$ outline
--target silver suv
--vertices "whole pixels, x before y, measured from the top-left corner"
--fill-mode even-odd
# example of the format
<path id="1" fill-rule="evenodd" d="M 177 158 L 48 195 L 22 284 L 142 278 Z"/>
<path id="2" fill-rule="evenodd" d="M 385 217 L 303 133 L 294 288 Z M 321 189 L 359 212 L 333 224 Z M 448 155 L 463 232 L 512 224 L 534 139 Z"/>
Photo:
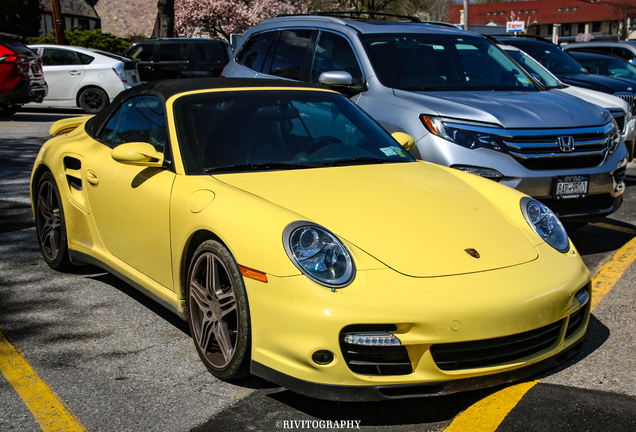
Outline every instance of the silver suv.
<path id="1" fill-rule="evenodd" d="M 601 219 L 620 208 L 625 185 L 627 153 L 615 121 L 606 110 L 571 96 L 547 89 L 536 82 L 496 46 L 481 36 L 452 27 L 429 23 L 378 21 L 329 16 L 304 15 L 280 17 L 264 21 L 244 34 L 241 44 L 222 74 L 227 77 L 267 77 L 311 82 L 335 89 L 346 94 L 390 132 L 405 132 L 415 138 L 416 146 L 410 151 L 416 157 L 483 176 L 520 190 L 543 201 L 566 222 L 577 224 Z"/>

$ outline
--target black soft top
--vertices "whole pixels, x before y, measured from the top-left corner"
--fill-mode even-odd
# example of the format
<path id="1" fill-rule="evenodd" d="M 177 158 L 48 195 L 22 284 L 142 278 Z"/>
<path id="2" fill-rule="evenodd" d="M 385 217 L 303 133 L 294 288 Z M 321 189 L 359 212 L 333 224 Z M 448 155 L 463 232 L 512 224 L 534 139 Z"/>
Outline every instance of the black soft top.
<path id="1" fill-rule="evenodd" d="M 282 87 L 304 89 L 312 89 L 319 88 L 318 86 L 294 81 L 271 79 L 245 78 L 190 78 L 188 79 L 174 79 L 170 80 L 154 81 L 142 84 L 122 92 L 100 113 L 91 119 L 86 124 L 86 130 L 90 135 L 94 137 L 103 123 L 107 121 L 110 117 L 112 112 L 118 108 L 123 100 L 142 95 L 152 95 L 158 97 L 165 102 L 172 96 L 183 93 L 192 91 L 210 89 L 233 89 L 249 87 L 265 88 Z"/>

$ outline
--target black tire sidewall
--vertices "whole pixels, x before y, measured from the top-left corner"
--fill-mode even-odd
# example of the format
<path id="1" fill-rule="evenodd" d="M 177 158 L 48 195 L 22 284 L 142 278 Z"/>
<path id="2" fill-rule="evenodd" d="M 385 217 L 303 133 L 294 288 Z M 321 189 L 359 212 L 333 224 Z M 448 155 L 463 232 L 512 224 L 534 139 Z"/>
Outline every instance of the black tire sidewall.
<path id="1" fill-rule="evenodd" d="M 95 87 L 90 87 L 82 90 L 79 96 L 79 103 L 80 107 L 85 113 L 90 114 L 98 114 L 109 104 L 109 100 L 108 96 L 105 91 L 99 88 Z M 94 92 L 99 94 L 102 99 L 102 103 L 99 107 L 95 109 L 90 107 L 86 104 L 84 100 L 88 92 Z"/>
<path id="2" fill-rule="evenodd" d="M 238 265 L 228 249 L 218 241 L 212 240 L 207 240 L 198 247 L 189 265 L 186 282 L 185 298 L 188 309 L 190 329 L 194 344 L 202 361 L 210 372 L 219 379 L 229 380 L 242 378 L 249 374 L 249 365 L 251 357 L 251 322 L 248 299 L 243 279 Z M 201 254 L 206 252 L 210 252 L 216 255 L 224 264 L 232 281 L 237 310 L 238 324 L 238 333 L 236 347 L 233 358 L 226 367 L 220 369 L 210 364 L 195 339 L 195 333 L 189 304 L 190 298 L 190 282 L 194 265 Z"/>
<path id="3" fill-rule="evenodd" d="M 71 264 L 69 256 L 65 216 L 61 196 L 54 177 L 51 172 L 46 171 L 39 179 L 37 188 L 35 208 L 35 212 L 36 228 L 38 243 L 42 256 L 46 262 L 52 269 L 60 271 L 69 268 Z M 59 249 L 56 258 L 52 260 L 46 256 L 41 239 L 40 224 L 39 220 L 41 217 L 39 207 L 39 198 L 41 189 L 45 183 L 50 183 L 59 207 L 60 215 L 60 230 Z"/>

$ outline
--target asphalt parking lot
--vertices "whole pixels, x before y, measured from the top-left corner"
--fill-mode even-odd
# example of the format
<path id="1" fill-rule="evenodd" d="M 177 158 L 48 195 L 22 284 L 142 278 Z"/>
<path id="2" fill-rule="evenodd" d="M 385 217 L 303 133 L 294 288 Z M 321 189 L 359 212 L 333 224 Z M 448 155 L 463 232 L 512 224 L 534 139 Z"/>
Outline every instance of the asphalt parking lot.
<path id="1" fill-rule="evenodd" d="M 636 161 L 630 164 L 624 203 L 620 211 L 601 222 L 570 233 L 571 237 L 597 281 L 599 290 L 583 351 L 562 366 L 526 382 L 515 385 L 434 398 L 367 403 L 326 402 L 300 396 L 262 380 L 248 379 L 230 384 L 212 377 L 200 362 L 185 323 L 126 284 L 94 267 L 86 266 L 67 274 L 50 270 L 39 255 L 28 191 L 30 169 L 53 121 L 82 113 L 76 110 L 43 111 L 34 108 L 0 120 L 0 371 L 0 430 L 180 431 L 364 430 L 369 431 L 636 431 L 636 279 L 633 262 L 636 256 Z M 26 381 L 34 385 L 20 387 Z"/>

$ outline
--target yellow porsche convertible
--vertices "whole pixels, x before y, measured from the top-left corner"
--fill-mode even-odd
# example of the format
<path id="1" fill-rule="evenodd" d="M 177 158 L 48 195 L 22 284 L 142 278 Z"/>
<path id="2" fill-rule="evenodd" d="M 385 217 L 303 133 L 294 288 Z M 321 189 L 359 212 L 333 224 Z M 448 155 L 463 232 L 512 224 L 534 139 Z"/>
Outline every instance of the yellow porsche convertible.
<path id="1" fill-rule="evenodd" d="M 149 83 L 124 92 L 99 115 L 61 120 L 51 126 L 51 138 L 41 149 L 32 171 L 31 192 L 39 244 L 44 260 L 56 271 L 80 264 L 93 264 L 113 273 L 188 321 L 195 347 L 207 368 L 220 379 L 234 379 L 250 373 L 297 392 L 318 398 L 355 401 L 439 395 L 522 379 L 565 361 L 579 350 L 590 316 L 591 277 L 557 217 L 540 202 L 493 181 L 445 167 L 414 160 L 408 153 L 414 140 L 401 132 L 392 136 L 346 98 L 332 91 L 284 81 L 235 79 L 194 79 Z"/>

